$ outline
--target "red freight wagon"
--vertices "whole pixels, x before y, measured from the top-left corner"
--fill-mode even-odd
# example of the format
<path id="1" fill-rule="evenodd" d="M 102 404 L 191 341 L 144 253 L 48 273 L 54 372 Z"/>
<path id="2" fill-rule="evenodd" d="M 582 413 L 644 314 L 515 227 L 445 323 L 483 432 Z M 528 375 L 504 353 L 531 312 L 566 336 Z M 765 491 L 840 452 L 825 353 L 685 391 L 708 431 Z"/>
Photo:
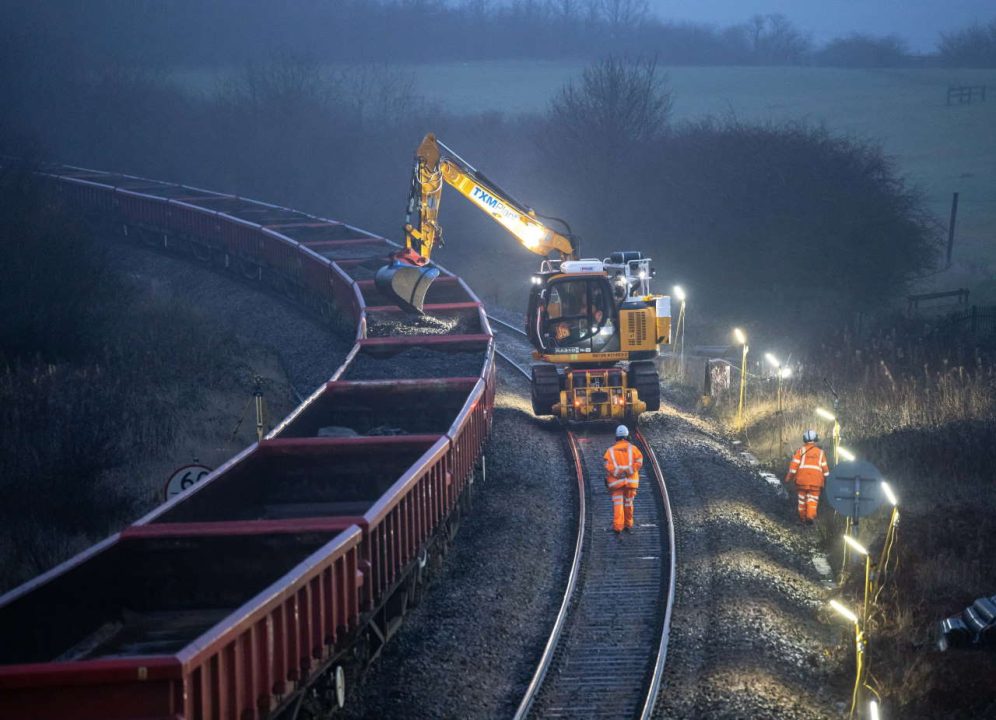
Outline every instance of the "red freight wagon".
<path id="1" fill-rule="evenodd" d="M 243 451 L 203 481 L 123 532 L 0 599 L 0 718 L 262 718 L 280 710 L 325 673 L 347 648 L 373 653 L 399 623 L 429 555 L 445 538 L 490 426 L 495 387 L 493 338 L 479 301 L 459 278 L 442 277 L 428 300 L 456 326 L 447 336 L 366 337 L 366 311 L 361 286 L 319 254 L 363 259 L 354 271 L 369 276 L 393 244 L 352 227 L 244 199 L 128 177 L 72 170 L 103 182 L 66 178 L 63 193 L 102 224 L 138 225 L 153 233 L 182 234 L 197 247 L 218 249 L 201 259 L 249 262 L 255 279 L 284 267 L 281 247 L 253 246 L 262 236 L 277 242 L 278 236 L 262 232 L 253 219 L 294 225 L 287 231 L 310 235 L 314 249 L 294 246 L 311 303 L 327 306 L 334 296 L 341 315 L 354 317 L 358 341 L 333 380 L 348 370 L 365 379 L 329 383 L 265 440 Z M 428 362 L 421 370 L 396 358 L 410 349 Z M 382 329 L 393 313 L 383 307 L 377 314 Z M 161 198 L 169 198 L 168 214 L 160 214 Z M 114 193 L 117 184 L 133 192 Z"/>
<path id="2" fill-rule="evenodd" d="M 298 243 L 280 233 L 264 227 L 261 232 L 262 236 L 262 259 L 268 270 L 267 275 L 275 281 L 270 284 L 277 288 L 290 292 L 303 286 L 302 272 L 302 262 Z"/>
<path id="3" fill-rule="evenodd" d="M 393 437 L 280 439 L 264 440 L 255 451 L 246 455 L 220 473 L 208 478 L 169 505 L 140 521 L 137 525 L 156 523 L 192 523 L 339 517 L 341 521 L 369 526 L 363 514 L 395 490 L 397 482 L 412 467 L 422 468 L 436 460 L 435 455 L 448 450 L 449 439 L 435 435 L 406 435 Z M 379 603 L 378 586 L 372 596 L 368 587 L 364 597 L 364 610 L 370 610 Z M 440 504 L 429 513 L 435 519 L 448 508 L 441 498 Z M 365 549 L 365 560 L 372 561 Z"/>
<path id="4" fill-rule="evenodd" d="M 107 541 L 0 599 L 0 718 L 104 720 L 143 718 L 257 718 L 276 708 L 313 667 L 346 646 L 355 627 L 362 574 L 358 567 L 359 528 L 334 521 L 278 524 L 136 528 Z"/>
<path id="5" fill-rule="evenodd" d="M 114 190 L 113 186 L 87 180 L 73 180 L 59 184 L 60 196 L 69 207 L 81 210 L 87 215 L 99 219 L 103 222 L 109 222 L 113 219 L 114 207 Z"/>
<path id="6" fill-rule="evenodd" d="M 318 437 L 329 428 L 337 428 L 340 433 L 351 432 L 358 436 L 374 436 L 388 434 L 447 434 L 478 382 L 478 378 L 447 378 L 436 380 L 392 380 L 353 382 L 329 382 L 285 419 L 271 434 L 278 439 Z"/>

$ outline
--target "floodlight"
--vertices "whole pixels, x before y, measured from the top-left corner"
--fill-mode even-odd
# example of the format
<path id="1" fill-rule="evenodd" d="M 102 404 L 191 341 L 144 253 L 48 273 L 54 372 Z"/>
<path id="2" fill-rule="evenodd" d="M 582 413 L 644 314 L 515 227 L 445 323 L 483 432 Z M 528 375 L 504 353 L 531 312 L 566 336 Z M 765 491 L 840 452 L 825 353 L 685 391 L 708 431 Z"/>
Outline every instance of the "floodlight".
<path id="1" fill-rule="evenodd" d="M 898 501 L 893 491 L 890 486 L 884 479 L 881 483 L 882 490 L 890 504 L 894 506 L 898 506 Z"/>
<path id="2" fill-rule="evenodd" d="M 781 366 L 780 361 L 771 353 L 766 353 L 765 356 L 766 360 L 772 365 L 777 368 Z"/>
<path id="3" fill-rule="evenodd" d="M 843 537 L 845 542 L 854 550 L 860 554 L 868 557 L 868 550 L 864 546 L 849 535 L 844 535 Z"/>
<path id="4" fill-rule="evenodd" d="M 747 339 L 745 333 L 739 328 L 735 328 L 733 332 L 737 343 L 742 345 L 747 343 Z"/>
<path id="5" fill-rule="evenodd" d="M 856 456 L 849 450 L 843 447 L 838 447 L 838 454 L 847 461 L 854 461 Z"/>
<path id="6" fill-rule="evenodd" d="M 829 603 L 832 609 L 840 615 L 854 624 L 858 624 L 858 618 L 853 612 L 837 600 L 830 600 Z"/>
<path id="7" fill-rule="evenodd" d="M 673 291 L 674 297 L 680 302 L 684 302 L 686 299 L 686 295 L 683 289 L 679 286 L 674 286 Z"/>
<path id="8" fill-rule="evenodd" d="M 780 377 L 784 379 L 791 377 L 792 373 L 792 369 L 789 367 L 783 367 L 779 369 Z"/>
<path id="9" fill-rule="evenodd" d="M 519 234 L 527 248 L 532 248 L 537 247 L 546 234 L 543 228 L 534 224 L 527 224 L 523 227 L 519 229 Z"/>
<path id="10" fill-rule="evenodd" d="M 830 412 L 823 408 L 818 407 L 815 411 L 818 416 L 832 422 L 836 421 L 836 417 Z"/>
<path id="11" fill-rule="evenodd" d="M 869 720 L 879 720 L 880 718 L 878 704 L 876 700 L 872 699 L 869 703 Z"/>

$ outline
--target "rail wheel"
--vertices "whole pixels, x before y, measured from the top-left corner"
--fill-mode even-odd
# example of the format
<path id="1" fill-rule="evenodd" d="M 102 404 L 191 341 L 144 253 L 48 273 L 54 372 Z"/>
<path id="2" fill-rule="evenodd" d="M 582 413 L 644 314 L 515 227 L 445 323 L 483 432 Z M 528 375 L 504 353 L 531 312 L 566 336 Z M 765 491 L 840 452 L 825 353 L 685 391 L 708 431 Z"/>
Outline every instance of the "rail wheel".
<path id="1" fill-rule="evenodd" d="M 645 402 L 648 411 L 657 411 L 660 407 L 660 384 L 656 368 L 652 361 L 631 362 L 629 370 L 631 386 L 637 390 L 639 398 Z"/>
<path id="2" fill-rule="evenodd" d="M 553 406 L 560 402 L 560 379 L 555 366 L 551 365 L 532 365 L 531 392 L 532 408 L 535 415 L 554 415 Z"/>

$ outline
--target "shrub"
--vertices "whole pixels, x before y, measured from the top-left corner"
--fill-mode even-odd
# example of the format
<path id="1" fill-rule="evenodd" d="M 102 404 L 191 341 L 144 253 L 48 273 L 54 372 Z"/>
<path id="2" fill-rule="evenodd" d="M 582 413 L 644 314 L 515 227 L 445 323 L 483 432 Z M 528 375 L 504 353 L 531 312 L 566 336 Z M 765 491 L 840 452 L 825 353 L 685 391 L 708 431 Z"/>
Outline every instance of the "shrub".
<path id="1" fill-rule="evenodd" d="M 951 67 L 996 67 L 996 19 L 985 25 L 977 23 L 967 28 L 950 33 L 942 34 L 938 50 L 944 64 Z"/>
<path id="2" fill-rule="evenodd" d="M 878 37 L 856 33 L 849 36 L 832 40 L 813 57 L 816 64 L 843 67 L 862 68 L 899 67 L 908 63 L 908 50 L 905 42 L 897 36 Z"/>

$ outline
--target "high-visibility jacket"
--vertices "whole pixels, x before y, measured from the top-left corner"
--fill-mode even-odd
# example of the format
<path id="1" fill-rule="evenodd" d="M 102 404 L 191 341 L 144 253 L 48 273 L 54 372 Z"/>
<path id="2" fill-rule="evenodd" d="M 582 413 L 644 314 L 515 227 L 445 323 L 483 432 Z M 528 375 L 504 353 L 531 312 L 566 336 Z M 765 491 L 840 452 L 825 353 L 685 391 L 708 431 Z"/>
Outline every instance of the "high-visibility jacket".
<path id="1" fill-rule="evenodd" d="M 825 484 L 825 479 L 829 474 L 829 469 L 824 451 L 814 443 L 810 442 L 797 450 L 792 458 L 785 481 L 795 480 L 796 486 L 802 488 L 823 488 Z"/>
<path id="2" fill-rule="evenodd" d="M 605 468 L 607 472 L 606 483 L 610 491 L 637 488 L 639 484 L 639 471 L 643 463 L 643 456 L 640 450 L 627 440 L 620 439 L 604 453 Z"/>

